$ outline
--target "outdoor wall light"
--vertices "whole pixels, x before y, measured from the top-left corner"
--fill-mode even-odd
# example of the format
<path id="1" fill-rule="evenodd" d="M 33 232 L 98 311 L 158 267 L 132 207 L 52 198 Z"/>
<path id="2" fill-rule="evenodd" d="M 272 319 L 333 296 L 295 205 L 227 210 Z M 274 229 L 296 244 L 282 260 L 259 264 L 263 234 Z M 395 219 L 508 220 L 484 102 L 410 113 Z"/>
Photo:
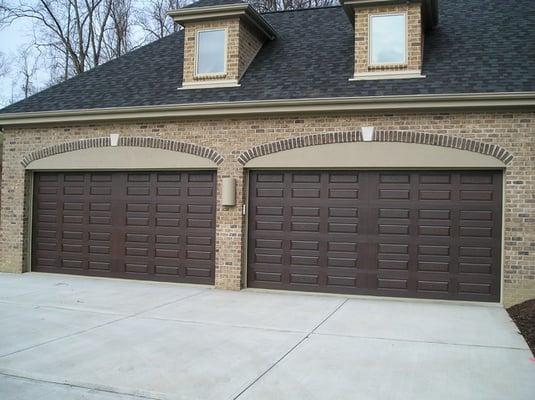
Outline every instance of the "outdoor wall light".
<path id="1" fill-rule="evenodd" d="M 110 145 L 114 147 L 117 146 L 118 146 L 119 138 L 119 134 L 117 134 L 113 133 L 115 134 L 110 134 Z"/>
<path id="2" fill-rule="evenodd" d="M 362 135 L 363 141 L 368 142 L 372 141 L 373 139 L 375 127 L 362 127 Z"/>
<path id="3" fill-rule="evenodd" d="M 236 178 L 222 178 L 222 206 L 236 206 Z"/>

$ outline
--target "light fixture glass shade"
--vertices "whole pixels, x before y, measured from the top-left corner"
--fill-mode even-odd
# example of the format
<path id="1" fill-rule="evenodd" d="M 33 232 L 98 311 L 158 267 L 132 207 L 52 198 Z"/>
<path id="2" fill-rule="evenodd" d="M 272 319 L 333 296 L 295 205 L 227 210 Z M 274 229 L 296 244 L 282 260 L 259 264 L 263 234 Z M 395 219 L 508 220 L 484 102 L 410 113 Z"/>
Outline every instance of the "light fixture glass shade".
<path id="1" fill-rule="evenodd" d="M 363 141 L 367 141 L 365 142 L 371 141 L 373 140 L 374 132 L 375 127 L 362 127 L 362 137 Z"/>
<path id="2" fill-rule="evenodd" d="M 119 134 L 112 133 L 114 134 L 110 134 L 110 145 L 114 147 L 117 146 L 118 146 L 119 138 Z"/>

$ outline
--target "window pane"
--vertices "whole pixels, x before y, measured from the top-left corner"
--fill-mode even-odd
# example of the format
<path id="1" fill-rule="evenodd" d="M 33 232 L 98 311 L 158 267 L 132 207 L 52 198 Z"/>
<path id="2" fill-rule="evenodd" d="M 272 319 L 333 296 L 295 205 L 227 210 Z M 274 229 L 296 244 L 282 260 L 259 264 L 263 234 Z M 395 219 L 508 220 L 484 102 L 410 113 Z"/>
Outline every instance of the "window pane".
<path id="1" fill-rule="evenodd" d="M 406 15 L 386 15 L 384 16 L 373 16 L 371 19 L 371 64 L 402 63 L 406 62 Z"/>
<path id="2" fill-rule="evenodd" d="M 214 30 L 212 31 L 207 31 L 199 32 L 198 37 L 198 49 L 197 74 L 225 73 L 225 30 Z"/>

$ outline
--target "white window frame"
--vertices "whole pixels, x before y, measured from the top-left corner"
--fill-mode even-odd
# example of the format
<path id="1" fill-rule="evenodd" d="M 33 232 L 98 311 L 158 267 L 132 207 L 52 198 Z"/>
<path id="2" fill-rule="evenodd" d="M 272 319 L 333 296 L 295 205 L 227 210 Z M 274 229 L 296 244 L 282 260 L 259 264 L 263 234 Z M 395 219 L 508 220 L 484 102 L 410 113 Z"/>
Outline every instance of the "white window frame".
<path id="1" fill-rule="evenodd" d="M 368 15 L 368 67 L 377 67 L 400 66 L 408 66 L 408 28 L 408 14 L 406 11 L 404 12 L 379 13 L 373 14 Z M 386 16 L 403 16 L 405 19 L 405 57 L 402 63 L 398 63 L 372 63 L 372 21 L 373 17 L 384 17 Z"/>
<path id="2" fill-rule="evenodd" d="M 194 77 L 199 78 L 222 77 L 227 76 L 228 50 L 228 28 L 222 27 L 223 28 L 201 29 L 197 30 L 195 34 L 195 48 Z M 209 32 L 211 31 L 223 31 L 225 36 L 224 45 L 224 68 L 223 72 L 211 73 L 198 73 L 199 58 L 199 54 L 200 34 L 205 32 Z"/>

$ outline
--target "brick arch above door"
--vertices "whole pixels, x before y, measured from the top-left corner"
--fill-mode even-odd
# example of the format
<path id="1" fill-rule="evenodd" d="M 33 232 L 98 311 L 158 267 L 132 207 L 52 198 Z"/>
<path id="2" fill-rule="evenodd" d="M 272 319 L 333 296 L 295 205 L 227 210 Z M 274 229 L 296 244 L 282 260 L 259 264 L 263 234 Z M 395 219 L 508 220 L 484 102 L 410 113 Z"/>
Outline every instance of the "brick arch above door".
<path id="1" fill-rule="evenodd" d="M 513 159 L 513 155 L 506 149 L 495 144 L 481 142 L 476 140 L 448 135 L 410 131 L 376 130 L 370 143 L 397 143 L 414 144 L 445 148 L 455 150 L 463 150 L 497 160 L 496 166 L 507 166 Z M 369 143 L 363 141 L 361 130 L 323 133 L 290 138 L 262 144 L 251 148 L 241 153 L 238 158 L 239 163 L 248 167 L 252 160 L 285 151 L 329 144 L 358 143 L 358 142 Z"/>
<path id="2" fill-rule="evenodd" d="M 151 149 L 155 149 L 187 154 L 205 159 L 212 162 L 214 166 L 220 165 L 224 160 L 223 156 L 213 149 L 195 144 L 160 138 L 152 137 L 129 137 L 125 136 L 119 138 L 117 146 L 112 146 L 110 137 L 100 137 L 84 139 L 52 145 L 32 152 L 24 156 L 21 162 L 22 166 L 26 168 L 33 162 L 46 158 L 62 154 L 84 150 L 99 148 L 111 148 L 115 149 L 129 147 L 133 147 Z"/>

